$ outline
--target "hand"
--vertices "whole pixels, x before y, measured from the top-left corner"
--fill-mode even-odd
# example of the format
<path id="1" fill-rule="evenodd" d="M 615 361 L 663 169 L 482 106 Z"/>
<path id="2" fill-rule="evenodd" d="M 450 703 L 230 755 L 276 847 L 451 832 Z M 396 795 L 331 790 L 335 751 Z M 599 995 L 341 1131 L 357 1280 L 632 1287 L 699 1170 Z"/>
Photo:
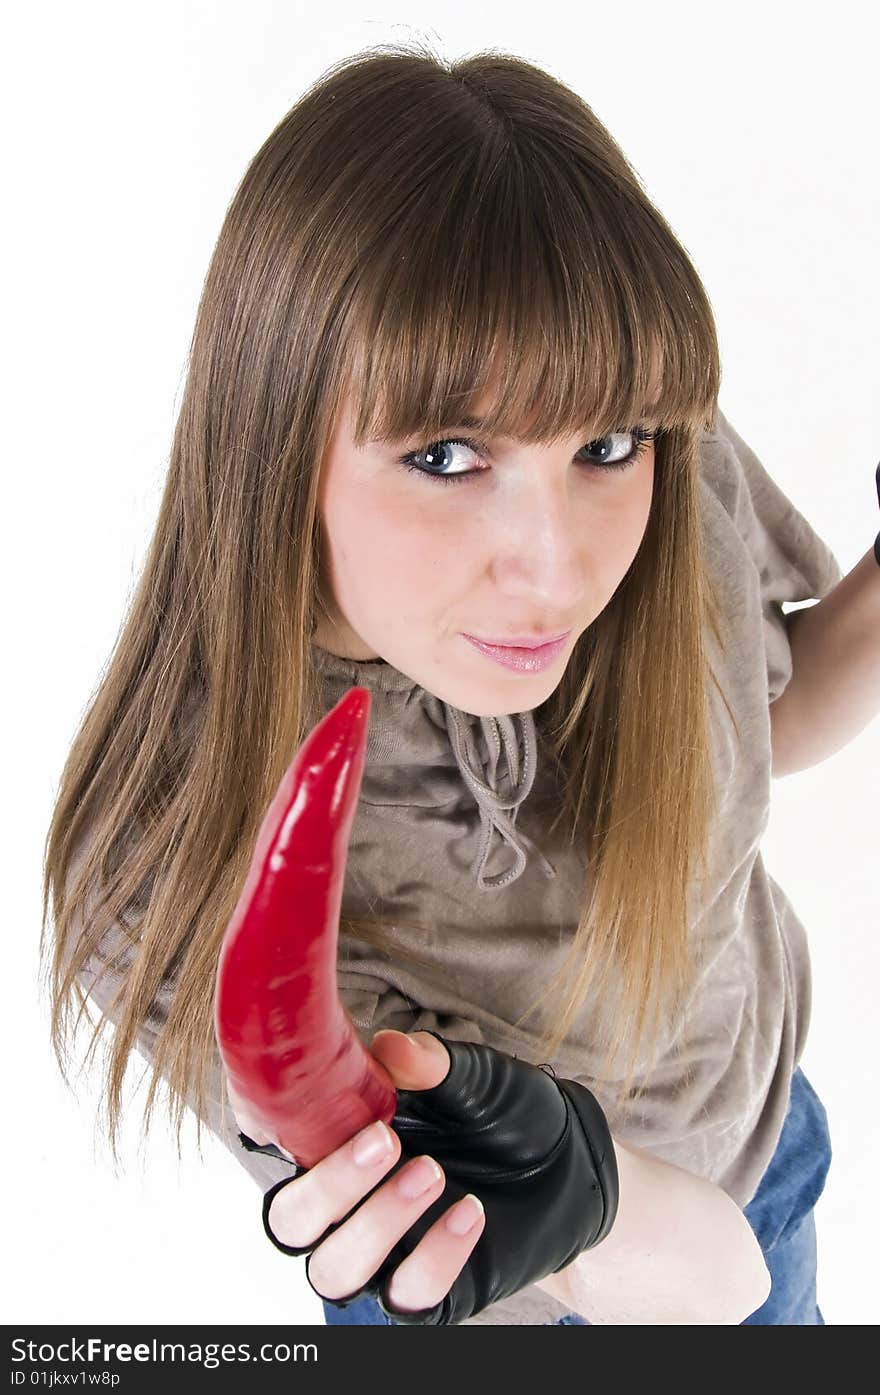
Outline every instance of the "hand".
<path id="1" fill-rule="evenodd" d="M 401 1160 L 401 1141 L 395 1130 L 374 1124 L 306 1171 L 274 1189 L 265 1214 L 275 1242 L 288 1253 L 311 1252 L 307 1265 L 307 1280 L 320 1297 L 335 1301 L 359 1292 L 426 1208 L 441 1197 L 447 1182 L 441 1168 L 432 1179 L 429 1154 Z M 484 1229 L 485 1215 L 470 1199 L 448 1205 L 409 1255 L 394 1270 L 385 1291 L 389 1306 L 398 1313 L 412 1313 L 439 1305 L 464 1266 Z M 385 1029 L 375 1035 L 370 1049 L 388 1071 L 396 1087 L 415 1092 L 440 1084 L 449 1072 L 450 1054 L 436 1037 L 422 1031 L 409 1035 Z M 354 1150 L 361 1139 L 384 1131 L 389 1146 L 385 1154 L 359 1165 Z M 268 1144 L 271 1140 L 251 1134 L 246 1102 L 237 1097 L 227 1081 L 233 1112 L 243 1131 L 257 1143 Z M 428 1180 L 428 1188 L 413 1198 L 402 1195 L 399 1185 L 420 1176 Z M 454 1218 L 471 1225 L 461 1233 L 453 1233 L 446 1222 Z"/>
<path id="2" fill-rule="evenodd" d="M 271 1240 L 287 1254 L 332 1254 L 335 1271 L 321 1270 L 335 1286 L 316 1288 L 307 1262 L 306 1277 L 319 1296 L 344 1306 L 362 1293 L 372 1294 L 394 1322 L 442 1325 L 463 1322 L 494 1302 L 567 1267 L 582 1251 L 600 1243 L 611 1230 L 617 1211 L 619 1186 L 613 1142 L 602 1109 L 588 1088 L 484 1045 L 446 1040 L 429 1031 L 448 1058 L 448 1069 L 440 1056 L 434 1076 L 418 1072 L 412 1044 L 395 1033 L 377 1035 L 377 1053 L 382 1051 L 391 1067 L 419 1085 L 399 1088 L 391 1129 L 400 1135 L 400 1149 L 378 1164 L 365 1183 L 349 1189 L 353 1160 L 345 1154 L 336 1172 L 319 1161 L 312 1170 L 330 1175 L 333 1185 L 319 1190 L 320 1219 L 336 1216 L 321 1232 L 312 1209 L 295 1206 L 293 1220 L 308 1214 L 311 1241 L 298 1247 L 281 1242 L 268 1222 L 278 1193 L 309 1181 L 306 1174 L 282 1180 L 264 1196 L 263 1224 Z M 475 1184 L 485 1211 L 485 1224 L 465 1260 L 447 1245 L 430 1262 L 441 1265 L 444 1298 L 430 1307 L 413 1308 L 410 1293 L 399 1308 L 386 1285 L 415 1255 L 422 1241 L 441 1244 L 434 1228 L 452 1201 L 460 1202 Z M 388 1171 L 407 1167 L 414 1157 L 438 1161 L 443 1175 L 412 1210 L 402 1215 L 399 1201 L 391 1205 Z M 336 1282 L 337 1236 L 362 1277 L 382 1254 L 377 1271 L 356 1290 Z M 370 1217 L 377 1217 L 381 1238 L 374 1248 L 375 1230 L 364 1219 L 380 1186 Z M 394 1234 L 386 1224 L 390 1212 L 395 1222 Z M 421 1084 L 445 1071 L 436 1084 Z"/>

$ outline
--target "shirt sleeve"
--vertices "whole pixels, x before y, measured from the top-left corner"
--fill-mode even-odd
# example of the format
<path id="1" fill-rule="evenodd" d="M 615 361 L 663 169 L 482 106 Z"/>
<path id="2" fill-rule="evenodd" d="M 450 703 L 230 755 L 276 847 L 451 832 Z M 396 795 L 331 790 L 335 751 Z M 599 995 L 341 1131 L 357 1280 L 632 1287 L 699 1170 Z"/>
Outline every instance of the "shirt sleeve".
<path id="1" fill-rule="evenodd" d="M 771 704 L 782 694 L 792 675 L 792 660 L 783 603 L 822 599 L 842 578 L 843 573 L 831 549 L 771 477 L 757 455 L 718 408 L 714 433 L 724 450 L 724 479 L 719 492 L 747 549 L 759 577 L 763 622 L 763 637 L 766 660 L 768 700 Z"/>

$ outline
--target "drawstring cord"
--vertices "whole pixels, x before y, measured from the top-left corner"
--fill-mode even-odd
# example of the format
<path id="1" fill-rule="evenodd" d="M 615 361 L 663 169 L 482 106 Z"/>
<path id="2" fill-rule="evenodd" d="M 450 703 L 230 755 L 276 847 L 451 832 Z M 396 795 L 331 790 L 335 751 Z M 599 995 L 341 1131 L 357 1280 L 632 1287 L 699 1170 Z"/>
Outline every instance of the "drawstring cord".
<path id="1" fill-rule="evenodd" d="M 463 778 L 479 806 L 481 819 L 480 844 L 472 867 L 479 890 L 498 889 L 517 879 L 525 868 L 529 851 L 539 858 L 546 878 L 555 878 L 556 870 L 527 834 L 514 828 L 519 809 L 531 790 L 536 773 L 537 739 L 533 715 L 529 712 L 510 716 L 473 718 L 448 704 L 442 704 L 452 749 Z M 490 852 L 493 830 L 497 831 L 515 853 L 514 864 L 506 871 L 489 878 L 484 875 Z M 508 789 L 503 791 L 500 768 L 502 752 L 505 758 Z M 520 771 L 520 751 L 524 756 Z M 483 750 L 477 749 L 481 737 Z"/>

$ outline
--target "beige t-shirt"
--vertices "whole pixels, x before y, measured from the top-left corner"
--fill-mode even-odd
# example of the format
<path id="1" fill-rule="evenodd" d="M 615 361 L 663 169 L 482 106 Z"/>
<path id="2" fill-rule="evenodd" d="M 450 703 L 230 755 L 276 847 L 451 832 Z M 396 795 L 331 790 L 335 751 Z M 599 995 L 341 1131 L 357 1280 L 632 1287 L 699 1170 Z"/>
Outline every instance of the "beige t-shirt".
<path id="1" fill-rule="evenodd" d="M 719 1185 L 742 1207 L 750 1202 L 775 1150 L 787 1110 L 791 1078 L 803 1052 L 812 1001 L 806 930 L 764 864 L 759 845 L 770 815 L 770 706 L 791 677 L 791 656 L 780 603 L 821 598 L 842 578 L 836 559 L 719 411 L 714 428 L 701 441 L 701 506 L 707 559 L 716 576 L 729 624 L 726 656 L 712 644 L 711 659 L 743 736 L 738 746 L 712 684 L 714 750 L 722 798 L 711 847 L 710 873 L 691 922 L 705 965 L 691 1004 L 693 1046 L 684 1063 L 663 1052 L 637 1105 L 622 1118 L 596 1082 L 599 1062 L 591 1039 L 589 999 L 551 1064 L 558 1075 L 582 1081 L 597 1096 L 615 1136 Z M 346 661 L 313 646 L 328 712 L 353 684 L 371 690 L 371 719 L 361 796 L 351 838 L 342 909 L 352 915 L 380 905 L 398 944 L 410 944 L 430 960 L 426 968 L 388 957 L 341 933 L 338 963 L 341 996 L 364 1043 L 381 1027 L 436 1030 L 451 1039 L 481 1042 L 538 1064 L 537 1041 L 547 1022 L 539 1013 L 513 1027 L 560 965 L 571 939 L 585 892 L 582 854 L 567 843 L 565 829 L 545 834 L 558 805 L 550 762 L 542 760 L 532 713 L 485 719 L 452 708 L 387 663 Z M 289 1164 L 243 1150 L 222 1092 L 218 1061 L 211 1125 L 263 1191 L 293 1171 Z M 469 1320 L 469 1325 L 552 1323 L 567 1310 L 533 1284 Z M 174 989 L 168 983 L 137 1043 L 149 1059 Z M 92 995 L 101 1004 L 110 999 L 115 983 L 106 972 Z"/>

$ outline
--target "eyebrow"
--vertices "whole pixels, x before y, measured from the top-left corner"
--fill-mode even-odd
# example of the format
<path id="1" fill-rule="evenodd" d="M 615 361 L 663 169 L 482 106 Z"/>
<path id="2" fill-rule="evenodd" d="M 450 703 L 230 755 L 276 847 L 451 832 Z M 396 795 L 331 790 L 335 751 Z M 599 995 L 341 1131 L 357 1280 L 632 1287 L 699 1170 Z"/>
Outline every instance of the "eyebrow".
<path id="1" fill-rule="evenodd" d="M 485 419 L 471 416 L 463 416 L 450 425 L 442 429 L 449 429 L 461 426 L 468 429 L 485 430 Z M 644 403 L 640 415 L 641 419 L 651 419 L 659 408 L 659 401 Z"/>
<path id="2" fill-rule="evenodd" d="M 480 430 L 484 430 L 485 424 L 483 419 L 470 416 L 463 416 L 455 421 L 442 425 L 439 429 L 443 431 L 452 431 L 460 428 Z M 382 435 L 369 439 L 369 444 L 386 444 L 391 438 Z"/>
<path id="3" fill-rule="evenodd" d="M 485 430 L 485 421 L 481 418 L 470 416 L 462 416 L 453 426 L 459 426 L 468 429 Z"/>
<path id="4" fill-rule="evenodd" d="M 454 431 L 460 428 L 485 432 L 485 419 L 473 416 L 462 416 L 454 421 L 444 425 L 439 429 L 445 432 Z M 644 405 L 639 419 L 645 421 L 651 421 L 659 405 L 658 401 Z M 387 444 L 389 438 L 382 436 L 370 439 L 369 444 Z"/>

